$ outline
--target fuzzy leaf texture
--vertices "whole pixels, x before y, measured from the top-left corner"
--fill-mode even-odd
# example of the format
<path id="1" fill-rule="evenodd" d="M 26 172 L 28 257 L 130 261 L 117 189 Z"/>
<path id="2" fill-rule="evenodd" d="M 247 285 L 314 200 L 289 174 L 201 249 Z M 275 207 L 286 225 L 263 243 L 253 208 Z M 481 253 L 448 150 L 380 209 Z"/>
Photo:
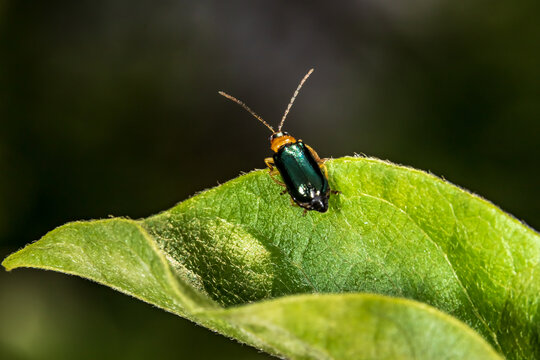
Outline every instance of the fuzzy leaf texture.
<path id="1" fill-rule="evenodd" d="M 500 359 L 502 355 L 509 359 L 540 359 L 540 235 L 487 201 L 429 174 L 375 159 L 347 157 L 328 161 L 330 186 L 343 192 L 331 198 L 328 213 L 310 212 L 304 217 L 300 208 L 291 206 L 288 195 L 279 196 L 281 188 L 271 180 L 266 171 L 255 171 L 199 194 L 162 213 L 142 220 L 116 219 L 69 223 L 50 232 L 40 240 L 9 256 L 3 263 L 5 268 L 30 267 L 54 270 L 94 280 L 272 354 L 293 359 Z"/>

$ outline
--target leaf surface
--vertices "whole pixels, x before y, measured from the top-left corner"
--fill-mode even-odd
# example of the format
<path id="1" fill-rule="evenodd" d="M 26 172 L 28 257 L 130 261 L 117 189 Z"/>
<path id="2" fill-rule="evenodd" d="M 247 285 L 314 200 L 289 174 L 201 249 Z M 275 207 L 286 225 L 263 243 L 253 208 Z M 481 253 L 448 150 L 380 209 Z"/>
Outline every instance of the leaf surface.
<path id="1" fill-rule="evenodd" d="M 41 239 L 7 258 L 2 264 L 8 269 L 24 266 L 51 269 L 92 279 L 274 354 L 295 358 L 423 358 L 426 353 L 431 358 L 497 358 L 496 354 L 481 338 L 453 316 L 466 323 L 490 342 L 493 348 L 511 358 L 539 358 L 540 237 L 532 230 L 486 201 L 424 172 L 373 159 L 343 158 L 328 162 L 330 185 L 343 193 L 332 197 L 328 213 L 310 212 L 303 218 L 301 209 L 290 205 L 290 200 L 264 171 L 255 171 L 193 197 L 162 213 L 139 221 L 117 219 L 71 223 L 52 231 Z"/>

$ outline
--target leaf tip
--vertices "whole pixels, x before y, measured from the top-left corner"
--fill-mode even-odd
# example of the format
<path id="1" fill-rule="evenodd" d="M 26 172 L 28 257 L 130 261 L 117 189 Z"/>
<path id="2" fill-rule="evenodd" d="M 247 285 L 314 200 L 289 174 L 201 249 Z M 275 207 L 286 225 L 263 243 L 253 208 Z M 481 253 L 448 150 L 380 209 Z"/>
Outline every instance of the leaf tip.
<path id="1" fill-rule="evenodd" d="M 10 271 L 17 268 L 28 266 L 23 263 L 24 259 L 24 256 L 21 257 L 26 251 L 27 248 L 33 244 L 29 244 L 23 248 L 16 251 L 7 256 L 1 263 L 1 264 L 5 269 L 6 271 Z"/>
<path id="2" fill-rule="evenodd" d="M 13 269 L 18 267 L 18 265 L 13 260 L 15 256 L 18 252 L 16 252 L 14 253 L 9 255 L 3 260 L 1 264 L 5 269 L 6 271 L 10 271 Z"/>

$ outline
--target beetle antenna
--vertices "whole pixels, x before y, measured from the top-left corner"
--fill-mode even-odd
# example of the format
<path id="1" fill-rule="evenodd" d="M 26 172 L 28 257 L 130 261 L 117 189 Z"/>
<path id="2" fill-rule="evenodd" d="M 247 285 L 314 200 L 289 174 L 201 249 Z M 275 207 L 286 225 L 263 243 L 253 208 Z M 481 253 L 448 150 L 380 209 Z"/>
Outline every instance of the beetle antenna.
<path id="1" fill-rule="evenodd" d="M 280 124 L 278 128 L 278 132 L 280 132 L 284 123 L 285 120 L 300 90 L 305 82 L 314 70 L 313 68 L 308 71 L 308 72 L 303 78 L 300 82 L 289 103 L 281 120 Z"/>
<path id="2" fill-rule="evenodd" d="M 243 102 L 228 94 L 222 91 L 217 92 L 221 95 L 234 102 L 241 106 L 257 119 L 262 123 L 275 134 L 275 130 L 266 122 Z"/>

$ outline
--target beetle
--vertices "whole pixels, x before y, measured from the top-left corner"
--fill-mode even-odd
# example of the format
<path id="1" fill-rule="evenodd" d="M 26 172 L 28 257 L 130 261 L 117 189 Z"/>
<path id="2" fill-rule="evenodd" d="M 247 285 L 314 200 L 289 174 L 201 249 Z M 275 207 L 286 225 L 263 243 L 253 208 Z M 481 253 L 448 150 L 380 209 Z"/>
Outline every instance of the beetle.
<path id="1" fill-rule="evenodd" d="M 309 211 L 313 210 L 323 213 L 328 210 L 328 201 L 331 193 L 336 194 L 341 192 L 329 188 L 327 169 L 325 165 L 325 159 L 321 159 L 315 150 L 301 140 L 294 137 L 282 130 L 284 122 L 301 88 L 313 71 L 311 68 L 300 82 L 289 103 L 282 118 L 277 131 L 252 110 L 243 102 L 220 90 L 219 94 L 240 105 L 273 132 L 269 139 L 273 156 L 264 159 L 269 170 L 271 178 L 286 189 L 280 194 L 290 193 L 291 201 L 304 209 L 303 216 Z M 276 178 L 279 173 L 283 181 Z"/>

